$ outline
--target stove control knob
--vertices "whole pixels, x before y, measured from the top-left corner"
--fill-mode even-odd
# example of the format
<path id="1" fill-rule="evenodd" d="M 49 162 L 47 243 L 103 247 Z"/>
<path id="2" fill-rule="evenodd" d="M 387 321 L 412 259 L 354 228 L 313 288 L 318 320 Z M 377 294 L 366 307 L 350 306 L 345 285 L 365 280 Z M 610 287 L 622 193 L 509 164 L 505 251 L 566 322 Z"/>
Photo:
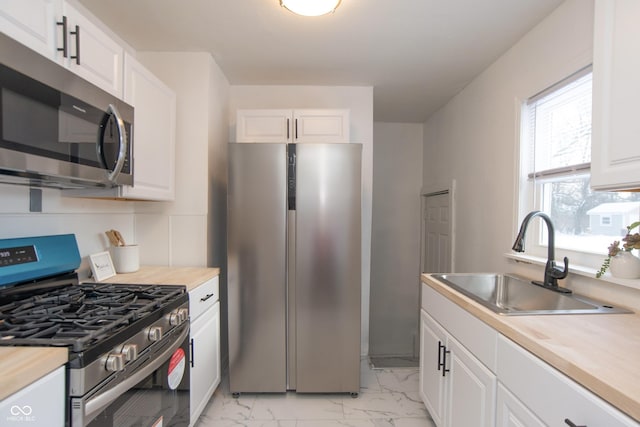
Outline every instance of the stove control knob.
<path id="1" fill-rule="evenodd" d="M 132 361 L 137 359 L 138 355 L 138 346 L 135 344 L 124 344 L 120 352 L 124 357 L 125 361 Z"/>
<path id="2" fill-rule="evenodd" d="M 187 321 L 189 317 L 189 312 L 188 308 L 181 308 L 179 309 L 178 310 L 178 316 L 180 320 L 181 323 Z"/>
<path id="3" fill-rule="evenodd" d="M 161 340 L 163 336 L 163 332 L 162 327 L 158 326 L 153 326 L 149 328 L 148 333 L 148 337 L 149 341 L 156 342 Z"/>
<path id="4" fill-rule="evenodd" d="M 122 371 L 124 368 L 124 363 L 125 363 L 123 354 L 112 353 L 107 356 L 105 366 L 106 370 L 112 372 Z"/>
<path id="5" fill-rule="evenodd" d="M 169 315 L 169 324 L 172 326 L 178 326 L 182 321 L 180 317 L 179 312 L 178 310 L 173 310 Z"/>

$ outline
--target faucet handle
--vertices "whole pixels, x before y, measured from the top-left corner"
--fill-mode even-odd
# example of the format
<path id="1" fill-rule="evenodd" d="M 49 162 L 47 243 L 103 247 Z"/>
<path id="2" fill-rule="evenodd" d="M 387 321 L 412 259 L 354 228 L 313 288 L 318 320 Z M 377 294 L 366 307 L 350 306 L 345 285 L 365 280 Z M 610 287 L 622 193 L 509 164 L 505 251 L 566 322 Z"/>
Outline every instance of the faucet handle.
<path id="1" fill-rule="evenodd" d="M 554 264 L 556 263 L 553 264 L 551 274 L 553 278 L 558 279 L 563 279 L 567 277 L 569 270 L 569 266 L 568 268 L 569 261 L 567 257 L 564 257 L 564 267 L 565 268 L 561 269 Z"/>

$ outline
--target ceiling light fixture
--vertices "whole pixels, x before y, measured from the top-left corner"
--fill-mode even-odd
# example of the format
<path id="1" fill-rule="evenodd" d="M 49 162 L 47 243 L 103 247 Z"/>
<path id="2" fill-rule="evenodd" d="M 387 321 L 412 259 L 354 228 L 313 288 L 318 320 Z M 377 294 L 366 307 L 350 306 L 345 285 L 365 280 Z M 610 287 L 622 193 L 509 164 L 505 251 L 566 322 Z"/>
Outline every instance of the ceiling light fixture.
<path id="1" fill-rule="evenodd" d="M 334 12 L 336 8 L 341 4 L 341 0 L 280 0 L 280 5 L 285 8 L 296 14 L 304 16 L 319 16 Z"/>

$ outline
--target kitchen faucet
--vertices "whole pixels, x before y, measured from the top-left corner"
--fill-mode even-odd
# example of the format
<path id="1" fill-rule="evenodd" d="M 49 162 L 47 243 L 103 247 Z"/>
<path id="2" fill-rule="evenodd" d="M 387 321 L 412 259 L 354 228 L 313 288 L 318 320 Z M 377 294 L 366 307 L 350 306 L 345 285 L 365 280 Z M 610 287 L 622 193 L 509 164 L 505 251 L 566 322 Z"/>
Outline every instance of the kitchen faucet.
<path id="1" fill-rule="evenodd" d="M 558 279 L 562 279 L 566 277 L 568 273 L 568 258 L 564 256 L 564 269 L 557 268 L 554 258 L 554 227 L 549 216 L 540 211 L 531 211 L 524 219 L 522 223 L 517 237 L 513 245 L 512 249 L 517 252 L 524 252 L 524 238 L 529 223 L 534 217 L 538 216 L 542 218 L 546 224 L 548 229 L 548 253 L 543 282 L 535 281 L 531 283 L 559 292 L 566 293 L 571 293 L 571 290 L 558 286 Z"/>

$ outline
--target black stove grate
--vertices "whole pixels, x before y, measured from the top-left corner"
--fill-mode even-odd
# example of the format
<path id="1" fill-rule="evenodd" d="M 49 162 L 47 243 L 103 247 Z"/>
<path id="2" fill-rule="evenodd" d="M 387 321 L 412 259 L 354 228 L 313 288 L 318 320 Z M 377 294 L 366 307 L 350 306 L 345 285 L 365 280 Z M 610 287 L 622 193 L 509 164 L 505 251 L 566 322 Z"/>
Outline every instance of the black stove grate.
<path id="1" fill-rule="evenodd" d="M 126 285 L 99 283 L 85 283 L 83 284 L 71 284 L 53 289 L 28 291 L 23 294 L 13 294 L 9 297 L 4 298 L 0 295 L 0 345 L 24 345 L 69 346 L 72 351 L 80 352 L 101 341 L 116 334 L 133 323 L 148 316 L 152 313 L 184 295 L 186 290 L 181 286 Z"/>

